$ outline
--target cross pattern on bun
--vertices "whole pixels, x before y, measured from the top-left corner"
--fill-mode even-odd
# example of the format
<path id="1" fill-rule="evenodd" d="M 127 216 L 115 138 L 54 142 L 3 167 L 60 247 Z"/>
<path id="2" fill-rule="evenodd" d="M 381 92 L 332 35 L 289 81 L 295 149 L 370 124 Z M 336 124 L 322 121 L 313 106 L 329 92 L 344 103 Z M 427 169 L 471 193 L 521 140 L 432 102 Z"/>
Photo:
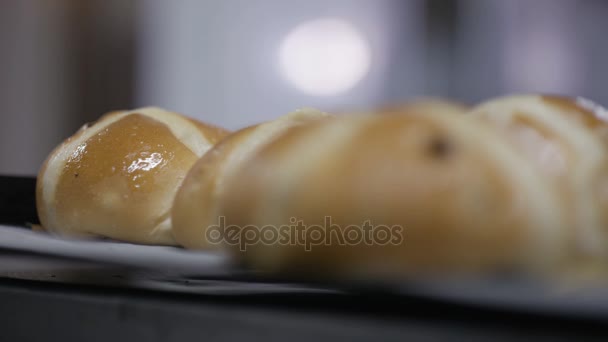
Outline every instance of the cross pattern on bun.
<path id="1" fill-rule="evenodd" d="M 199 249 L 210 249 L 221 248 L 221 245 L 208 243 L 206 232 L 208 227 L 219 223 L 218 209 L 226 184 L 230 182 L 230 176 L 260 149 L 281 135 L 296 127 L 320 120 L 328 118 L 328 114 L 312 109 L 301 109 L 274 120 L 245 128 L 231 134 L 215 146 L 196 163 L 188 174 L 176 196 L 172 213 L 173 227 L 173 234 L 176 241 L 186 248 Z"/>
<path id="2" fill-rule="evenodd" d="M 37 207 L 42 227 L 48 231 L 66 236 L 81 237 L 99 237 L 144 244 L 176 245 L 171 233 L 170 212 L 175 194 L 190 168 L 214 143 L 228 133 L 223 129 L 198 122 L 181 115 L 158 108 L 149 107 L 128 111 L 119 111 L 108 113 L 91 125 L 86 125 L 52 151 L 39 172 L 37 188 Z"/>
<path id="3" fill-rule="evenodd" d="M 501 137 L 508 141 L 537 167 L 539 172 L 549 179 L 558 192 L 558 198 L 563 202 L 561 210 L 572 234 L 571 241 L 579 257 L 607 257 L 608 249 L 608 114 L 603 108 L 586 99 L 557 96 L 529 95 L 513 95 L 490 100 L 474 108 L 471 115 L 476 118 L 489 123 L 500 131 Z"/>

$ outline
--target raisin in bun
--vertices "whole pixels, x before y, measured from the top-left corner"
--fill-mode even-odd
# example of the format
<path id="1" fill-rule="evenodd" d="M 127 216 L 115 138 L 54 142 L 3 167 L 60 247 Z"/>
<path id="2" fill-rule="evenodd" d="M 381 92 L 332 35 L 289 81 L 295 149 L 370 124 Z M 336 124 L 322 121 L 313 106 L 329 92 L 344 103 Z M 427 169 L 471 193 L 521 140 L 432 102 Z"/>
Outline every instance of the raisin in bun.
<path id="1" fill-rule="evenodd" d="M 262 272 L 348 279 L 357 278 L 467 275 L 509 270 L 536 273 L 550 272 L 564 263 L 566 231 L 553 188 L 533 166 L 506 141 L 497 138 L 493 128 L 467 116 L 446 115 L 442 113 L 413 113 L 409 115 L 375 115 L 343 117 L 296 128 L 280 136 L 241 166 L 228 183 L 219 204 L 219 213 L 226 218 L 226 225 L 257 227 L 271 226 L 280 231 L 278 237 L 272 241 L 270 234 L 255 241 L 249 236 L 231 249 L 242 263 Z M 372 238 L 366 239 L 352 230 L 368 231 L 371 225 Z M 307 226 L 304 237 L 296 238 L 294 231 Z M 285 226 L 289 229 L 289 239 L 285 240 Z"/>
<path id="2" fill-rule="evenodd" d="M 523 155 L 525 155 L 554 186 L 559 191 L 558 199 L 562 201 L 562 207 L 572 235 L 571 241 L 580 258 L 606 258 L 608 250 L 608 132 L 607 112 L 602 108 L 587 99 L 556 96 L 530 95 L 514 95 L 494 99 L 481 104 L 472 110 L 472 116 L 491 124 Z"/>
<path id="3" fill-rule="evenodd" d="M 127 111 L 117 111 L 106 114 L 93 124 L 84 126 L 52 151 L 39 172 L 37 187 L 37 207 L 42 227 L 49 232 L 74 237 L 100 237 L 145 244 L 175 245 L 171 232 L 170 209 L 176 192 L 187 172 L 199 157 L 228 132 L 220 128 L 198 122 L 176 113 L 150 107 Z"/>

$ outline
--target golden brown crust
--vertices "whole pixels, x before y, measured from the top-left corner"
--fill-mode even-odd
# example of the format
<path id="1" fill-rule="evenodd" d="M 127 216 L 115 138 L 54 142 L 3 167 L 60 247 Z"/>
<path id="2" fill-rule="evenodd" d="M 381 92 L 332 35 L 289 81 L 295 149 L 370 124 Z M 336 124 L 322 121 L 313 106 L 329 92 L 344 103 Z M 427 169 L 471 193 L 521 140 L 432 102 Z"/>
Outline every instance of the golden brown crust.
<path id="1" fill-rule="evenodd" d="M 38 216 L 40 224 L 37 231 L 47 231 L 45 224 L 48 226 L 49 219 L 47 213 L 47 206 L 44 202 L 43 198 L 44 184 L 43 179 L 45 174 L 52 159 L 58 155 L 70 142 L 78 141 L 86 129 L 92 125 L 88 123 L 79 128 L 75 134 L 67 138 L 53 149 L 43 163 L 37 175 L 36 190 L 36 204 Z M 114 112 L 109 112 L 101 116 L 97 121 L 99 121 L 106 117 L 115 115 L 119 113 L 119 111 L 112 111 Z"/>
<path id="2" fill-rule="evenodd" d="M 228 132 L 213 126 L 209 126 L 157 108 L 144 108 L 129 112 L 121 111 L 108 113 L 91 125 L 86 125 L 56 148 L 48 157 L 39 173 L 37 188 L 37 205 L 41 222 L 46 230 L 63 235 L 82 237 L 98 236 L 137 243 L 175 245 L 170 232 L 171 224 L 169 215 L 174 195 L 189 169 L 203 152 L 209 149 L 213 143 Z"/>
<path id="3" fill-rule="evenodd" d="M 402 240 L 386 245 L 359 243 L 352 245 L 326 244 L 314 246 L 307 252 L 303 243 L 258 243 L 248 246 L 240 256 L 241 260 L 257 269 L 270 272 L 300 272 L 331 277 L 439 275 L 462 274 L 513 268 L 518 270 L 542 272 L 560 263 L 565 244 L 564 232 L 550 186 L 510 146 L 498 139 L 492 139 L 491 128 L 472 120 L 450 115 L 415 113 L 411 115 L 346 118 L 301 127 L 290 131 L 268 145 L 233 176 L 221 202 L 221 214 L 229 225 L 262 227 L 266 225 L 277 227 L 293 225 L 295 219 L 302 220 L 304 225 L 325 225 L 326 216 L 343 232 L 350 225 L 362 226 L 368 220 L 374 225 L 397 226 L 402 228 Z"/>
<path id="4" fill-rule="evenodd" d="M 148 229 L 157 225 L 166 218 L 162 216 L 151 218 L 149 212 L 166 212 L 167 202 L 173 199 L 167 192 L 174 193 L 181 182 L 180 175 L 184 175 L 196 160 L 197 156 L 172 135 L 171 131 L 163 124 L 152 119 L 138 114 L 132 114 L 108 126 L 94 137 L 78 147 L 68 159 L 58 183 L 55 195 L 57 216 L 57 224 L 65 232 L 96 235 L 101 234 L 119 240 L 134 241 Z M 172 243 L 165 237 L 160 237 L 161 243 Z M 106 229 L 116 226 L 118 221 L 122 225 L 116 229 Z"/>

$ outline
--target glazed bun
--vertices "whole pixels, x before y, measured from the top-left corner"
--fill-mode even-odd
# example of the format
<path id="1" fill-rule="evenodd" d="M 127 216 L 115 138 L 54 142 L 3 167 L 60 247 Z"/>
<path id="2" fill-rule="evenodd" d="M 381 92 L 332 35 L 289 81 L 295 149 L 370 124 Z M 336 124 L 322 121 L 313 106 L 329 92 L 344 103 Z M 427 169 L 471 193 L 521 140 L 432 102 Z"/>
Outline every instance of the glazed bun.
<path id="1" fill-rule="evenodd" d="M 39 172 L 37 187 L 37 207 L 41 225 L 49 232 L 71 237 L 101 237 L 142 244 L 175 245 L 171 230 L 170 210 L 177 190 L 191 166 L 217 141 L 228 133 L 223 129 L 195 121 L 179 114 L 150 107 L 127 111 L 119 111 L 108 113 L 91 125 L 86 125 L 52 151 Z"/>
<path id="2" fill-rule="evenodd" d="M 196 249 L 210 249 L 219 248 L 221 244 L 208 242 L 206 233 L 208 227 L 219 224 L 218 204 L 222 202 L 222 198 L 226 184 L 230 182 L 231 175 L 238 170 L 260 149 L 277 137 L 295 127 L 328 118 L 328 114 L 312 109 L 302 109 L 286 115 L 272 121 L 248 127 L 235 132 L 228 136 L 216 145 L 195 164 L 188 174 L 176 196 L 172 212 L 173 230 L 173 236 L 178 243 L 187 248 Z"/>
<path id="3" fill-rule="evenodd" d="M 526 156 L 544 177 L 551 181 L 558 194 L 564 214 L 572 235 L 570 240 L 579 256 L 583 258 L 607 257 L 608 248 L 608 130 L 607 113 L 603 108 L 586 99 L 555 96 L 528 95 L 524 96 L 517 95 L 493 99 L 474 108 L 471 115 L 494 126 L 505 140 L 512 144 L 521 154 Z"/>
<path id="4" fill-rule="evenodd" d="M 242 263 L 262 272 L 327 277 L 346 279 L 359 278 L 370 279 L 421 276 L 440 276 L 478 274 L 513 270 L 536 273 L 548 272 L 562 265 L 565 252 L 567 230 L 562 219 L 555 190 L 532 165 L 506 141 L 497 138 L 493 128 L 468 116 L 446 115 L 442 113 L 413 113 L 409 115 L 376 115 L 344 117 L 295 128 L 271 142 L 235 172 L 218 202 L 218 213 L 226 218 L 226 225 L 262 227 L 270 226 L 280 230 L 288 228 L 290 233 L 272 241 L 255 240 L 248 245 L 242 241 L 232 249 Z M 303 240 L 297 238 L 296 226 L 305 227 Z M 371 228 L 371 240 L 363 237 L 367 228 Z"/>

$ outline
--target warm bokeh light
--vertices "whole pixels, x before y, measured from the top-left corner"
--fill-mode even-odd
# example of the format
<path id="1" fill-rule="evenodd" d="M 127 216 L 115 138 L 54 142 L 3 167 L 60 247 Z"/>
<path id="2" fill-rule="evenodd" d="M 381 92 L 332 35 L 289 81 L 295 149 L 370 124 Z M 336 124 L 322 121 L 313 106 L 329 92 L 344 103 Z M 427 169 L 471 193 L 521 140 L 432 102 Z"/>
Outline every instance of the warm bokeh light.
<path id="1" fill-rule="evenodd" d="M 289 33 L 281 44 L 279 53 L 282 73 L 289 82 L 298 89 L 311 95 L 324 96 L 338 95 L 347 91 L 360 82 L 369 70 L 371 59 L 370 47 L 359 31 L 349 22 L 341 19 L 333 18 L 325 18 L 310 21 L 300 24 Z"/>

